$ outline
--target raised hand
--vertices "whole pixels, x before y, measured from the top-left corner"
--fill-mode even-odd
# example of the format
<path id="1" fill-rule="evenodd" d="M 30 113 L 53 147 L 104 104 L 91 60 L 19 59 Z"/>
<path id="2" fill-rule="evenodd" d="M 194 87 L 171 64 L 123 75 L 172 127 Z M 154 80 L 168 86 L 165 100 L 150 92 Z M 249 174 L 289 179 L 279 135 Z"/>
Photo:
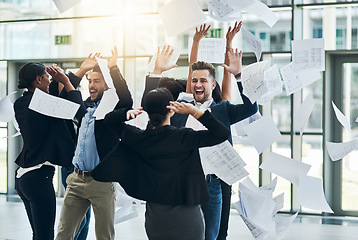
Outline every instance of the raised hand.
<path id="1" fill-rule="evenodd" d="M 65 84 L 70 81 L 69 80 L 68 78 L 59 67 L 52 65 L 54 66 L 46 67 L 46 72 L 53 77 L 52 78 L 52 79 L 60 83 Z"/>
<path id="2" fill-rule="evenodd" d="M 81 65 L 79 70 L 75 73 L 75 75 L 81 78 L 85 75 L 85 73 L 93 69 L 97 64 L 96 56 L 97 57 L 101 58 L 101 53 L 96 53 L 92 55 L 92 53 L 89 54 L 89 55 Z"/>
<path id="3" fill-rule="evenodd" d="M 203 38 L 205 37 L 207 33 L 211 26 L 210 24 L 206 29 L 206 24 L 204 24 L 200 26 L 199 31 L 197 27 L 196 28 L 196 32 L 193 38 L 193 42 L 198 42 Z"/>
<path id="4" fill-rule="evenodd" d="M 242 65 L 242 51 L 238 52 L 238 48 L 234 51 L 233 49 L 229 49 L 231 50 L 227 52 L 230 63 L 229 67 L 225 64 L 222 65 L 226 70 L 234 75 L 241 73 Z"/>
<path id="5" fill-rule="evenodd" d="M 174 51 L 175 50 L 168 45 L 166 47 L 165 45 L 161 51 L 159 46 L 157 52 L 157 57 L 155 62 L 155 66 L 153 72 L 151 73 L 156 74 L 162 74 L 162 72 L 166 71 L 175 67 L 177 67 L 177 65 L 175 64 L 169 64 L 169 61 Z"/>
<path id="6" fill-rule="evenodd" d="M 174 112 L 182 114 L 189 114 L 196 118 L 198 118 L 203 115 L 203 112 L 195 107 L 191 104 L 189 103 L 181 102 L 171 101 L 169 106 L 167 106 L 167 108 Z"/>
<path id="7" fill-rule="evenodd" d="M 143 113 L 143 109 L 141 106 L 140 108 L 129 110 L 128 110 L 126 114 L 126 118 L 127 120 L 134 119 L 139 115 Z"/>
<path id="8" fill-rule="evenodd" d="M 240 30 L 242 25 L 242 21 L 241 20 L 238 24 L 237 22 L 237 20 L 234 25 L 234 27 L 232 27 L 230 26 L 226 34 L 226 45 L 227 47 L 231 47 L 231 45 L 232 41 L 235 36 Z"/>
<path id="9" fill-rule="evenodd" d="M 113 50 L 111 50 L 112 55 L 108 60 L 108 67 L 110 68 L 116 65 L 117 65 L 118 53 L 117 47 L 115 45 Z"/>

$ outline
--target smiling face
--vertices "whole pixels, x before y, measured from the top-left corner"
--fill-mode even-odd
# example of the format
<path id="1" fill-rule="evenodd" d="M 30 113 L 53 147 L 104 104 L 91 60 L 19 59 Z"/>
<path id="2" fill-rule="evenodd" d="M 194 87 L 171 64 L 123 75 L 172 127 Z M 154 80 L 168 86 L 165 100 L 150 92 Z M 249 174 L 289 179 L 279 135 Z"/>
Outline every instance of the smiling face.
<path id="1" fill-rule="evenodd" d="M 192 76 L 191 87 L 191 91 L 194 95 L 194 99 L 198 102 L 203 103 L 208 100 L 212 100 L 212 92 L 213 90 L 216 86 L 216 82 L 207 69 L 203 69 L 201 70 L 197 70 L 193 71 Z"/>
<path id="2" fill-rule="evenodd" d="M 87 78 L 89 82 L 88 86 L 89 90 L 90 96 L 91 101 L 97 101 L 101 99 L 103 95 L 103 92 L 108 89 L 108 88 L 105 82 L 104 78 L 102 74 L 98 72 L 92 72 L 87 75 Z"/>

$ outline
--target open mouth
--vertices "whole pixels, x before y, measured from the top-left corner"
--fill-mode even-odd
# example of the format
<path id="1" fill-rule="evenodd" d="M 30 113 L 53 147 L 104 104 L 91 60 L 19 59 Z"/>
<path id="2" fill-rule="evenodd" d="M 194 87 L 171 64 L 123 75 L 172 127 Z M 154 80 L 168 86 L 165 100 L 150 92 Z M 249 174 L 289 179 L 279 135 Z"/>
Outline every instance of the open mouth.
<path id="1" fill-rule="evenodd" d="M 202 90 L 197 90 L 195 91 L 196 95 L 200 96 L 204 94 L 204 91 Z"/>
<path id="2" fill-rule="evenodd" d="M 98 91 L 94 89 L 92 89 L 88 92 L 90 92 L 90 96 L 92 96 L 96 95 L 96 94 Z"/>

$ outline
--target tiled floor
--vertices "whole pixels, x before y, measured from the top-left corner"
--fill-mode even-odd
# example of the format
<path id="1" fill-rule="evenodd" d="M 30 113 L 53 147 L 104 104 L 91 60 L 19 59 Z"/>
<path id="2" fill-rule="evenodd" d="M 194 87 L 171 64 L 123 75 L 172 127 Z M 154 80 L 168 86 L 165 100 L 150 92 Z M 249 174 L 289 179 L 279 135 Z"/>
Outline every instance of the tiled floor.
<path id="1" fill-rule="evenodd" d="M 308 216 L 304 216 L 296 219 L 287 234 L 283 239 L 294 240 L 351 240 L 358 239 L 358 218 L 346 218 L 330 219 L 324 218 L 323 221 L 328 222 L 333 222 L 341 225 L 325 224 L 321 224 L 323 218 Z M 31 231 L 22 202 L 7 202 L 5 195 L 0 195 L 0 240 L 31 240 Z M 123 223 L 116 225 L 116 239 L 127 240 L 147 240 L 144 229 L 144 205 L 141 205 L 137 208 L 139 213 L 139 217 Z M 254 239 L 249 231 L 235 210 L 232 210 L 230 220 L 229 235 L 228 240 L 246 240 Z M 95 240 L 94 229 L 94 219 L 92 219 L 88 240 Z M 269 236 L 265 239 L 275 239 L 274 224 L 273 222 Z M 57 210 L 56 227 L 58 222 L 58 218 L 62 202 L 62 199 L 58 199 L 58 206 Z"/>

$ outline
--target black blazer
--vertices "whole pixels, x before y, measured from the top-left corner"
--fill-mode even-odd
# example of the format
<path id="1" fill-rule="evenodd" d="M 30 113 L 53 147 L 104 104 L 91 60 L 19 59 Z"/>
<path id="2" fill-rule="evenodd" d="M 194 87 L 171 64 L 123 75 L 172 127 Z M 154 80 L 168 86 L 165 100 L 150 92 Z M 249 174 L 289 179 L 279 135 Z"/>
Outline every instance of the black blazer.
<path id="1" fill-rule="evenodd" d="M 113 150 L 119 141 L 118 137 L 113 134 L 113 132 L 108 129 L 104 124 L 104 120 L 95 120 L 95 138 L 96 142 L 97 150 L 100 160 L 104 159 L 105 156 Z M 133 104 L 132 98 L 126 82 L 119 69 L 117 65 L 110 68 L 110 73 L 118 96 L 120 100 L 114 109 L 126 108 L 125 109 L 131 108 Z M 92 102 L 89 97 L 84 103 L 87 108 L 91 106 Z M 80 117 L 79 127 L 81 124 L 82 118 L 86 112 Z"/>
<path id="2" fill-rule="evenodd" d="M 229 131 L 207 111 L 198 119 L 209 130 L 197 131 L 187 128 L 177 128 L 169 125 L 154 129 L 142 130 L 136 127 L 123 123 L 125 120 L 126 111 L 122 110 L 116 110 L 106 115 L 105 120 L 106 125 L 119 137 L 121 138 L 121 142 L 114 151 L 110 154 L 91 172 L 94 179 L 102 181 L 118 181 L 125 190 L 127 194 L 135 198 L 151 202 L 167 205 L 198 205 L 207 202 L 209 196 L 200 160 L 198 148 L 215 145 L 225 141 L 229 135 Z"/>
<path id="3" fill-rule="evenodd" d="M 48 161 L 54 164 L 64 166 L 70 166 L 71 164 L 75 146 L 73 138 L 67 124 L 71 124 L 71 120 L 67 120 L 46 116 L 29 109 L 28 107 L 34 93 L 27 91 L 19 98 L 14 102 L 15 117 L 19 125 L 23 140 L 23 147 L 21 152 L 15 162 L 21 167 L 25 168 L 34 166 Z M 80 91 L 71 91 L 63 94 L 67 100 L 80 104 L 80 107 L 75 117 L 78 118 L 85 113 L 85 109 Z"/>

